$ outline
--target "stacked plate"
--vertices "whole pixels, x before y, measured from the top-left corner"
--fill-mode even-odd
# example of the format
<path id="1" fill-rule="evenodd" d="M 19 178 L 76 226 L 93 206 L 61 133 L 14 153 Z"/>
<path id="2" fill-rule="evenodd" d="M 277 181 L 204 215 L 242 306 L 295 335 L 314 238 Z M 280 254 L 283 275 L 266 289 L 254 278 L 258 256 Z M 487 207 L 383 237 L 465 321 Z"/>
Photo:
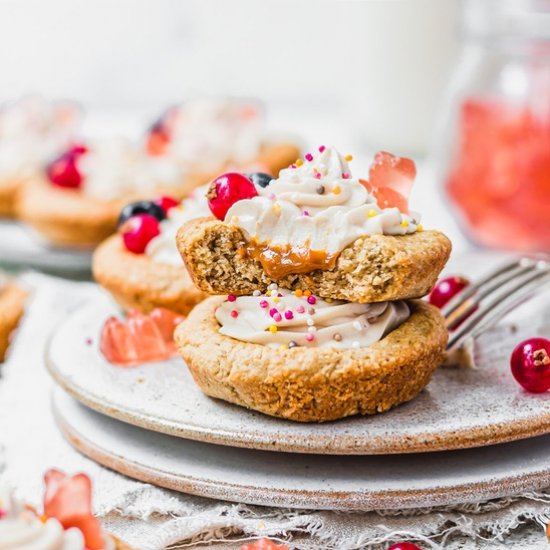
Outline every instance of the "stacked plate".
<path id="1" fill-rule="evenodd" d="M 479 369 L 439 368 L 427 389 L 416 399 L 389 412 L 371 417 L 357 417 L 325 424 L 299 424 L 269 417 L 204 396 L 194 383 L 183 361 L 179 358 L 132 368 L 119 368 L 108 363 L 98 350 L 98 339 L 104 319 L 118 312 L 108 299 L 86 304 L 65 320 L 52 335 L 47 352 L 47 365 L 58 386 L 54 394 L 54 412 L 60 429 L 75 448 L 96 461 L 127 476 L 186 493 L 243 503 L 314 509 L 352 510 L 397 509 L 472 502 L 510 495 L 550 485 L 550 428 L 550 395 L 526 395 L 511 377 L 506 357 L 516 338 L 498 346 L 499 353 L 495 353 L 495 333 L 489 333 L 478 342 L 476 362 Z"/>

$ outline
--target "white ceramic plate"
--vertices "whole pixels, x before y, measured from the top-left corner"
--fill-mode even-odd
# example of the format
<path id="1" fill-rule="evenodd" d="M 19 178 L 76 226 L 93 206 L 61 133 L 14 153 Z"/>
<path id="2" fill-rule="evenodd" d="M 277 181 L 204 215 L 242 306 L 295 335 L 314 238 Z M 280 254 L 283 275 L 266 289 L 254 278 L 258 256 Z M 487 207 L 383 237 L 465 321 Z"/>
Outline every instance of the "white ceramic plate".
<path id="1" fill-rule="evenodd" d="M 55 331 L 47 352 L 47 364 L 55 380 L 72 395 L 88 406 L 114 418 L 152 430 L 184 438 L 231 446 L 289 452 L 335 454 L 392 454 L 465 448 L 498 443 L 544 434 L 550 431 L 550 394 L 532 395 L 524 393 L 510 375 L 507 361 L 493 361 L 493 355 L 481 356 L 479 370 L 439 368 L 426 390 L 414 400 L 386 413 L 369 417 L 356 417 L 324 424 L 301 424 L 269 417 L 240 407 L 206 397 L 194 383 L 183 361 L 179 358 L 164 362 L 132 368 L 115 367 L 104 359 L 98 349 L 98 338 L 102 324 L 107 317 L 117 313 L 114 305 L 106 298 L 83 306 L 67 318 Z M 513 337 L 508 345 L 515 345 Z"/>
<path id="2" fill-rule="evenodd" d="M 279 453 L 224 447 L 168 436 L 126 424 L 92 411 L 57 389 L 54 398 L 54 410 L 59 427 L 67 438 L 79 451 L 103 465 L 130 477 L 181 492 L 219 499 L 258 505 L 316 509 L 349 510 L 396 509 L 434 506 L 473 502 L 516 494 L 522 491 L 537 490 L 550 484 L 550 436 L 489 447 L 440 453 L 387 456 L 329 456 Z"/>
<path id="3" fill-rule="evenodd" d="M 91 271 L 91 251 L 63 249 L 52 247 L 42 241 L 39 235 L 35 235 L 28 229 L 13 221 L 0 221 L 0 263 L 8 267 L 23 267 L 41 269 L 69 275 L 89 275 Z"/>

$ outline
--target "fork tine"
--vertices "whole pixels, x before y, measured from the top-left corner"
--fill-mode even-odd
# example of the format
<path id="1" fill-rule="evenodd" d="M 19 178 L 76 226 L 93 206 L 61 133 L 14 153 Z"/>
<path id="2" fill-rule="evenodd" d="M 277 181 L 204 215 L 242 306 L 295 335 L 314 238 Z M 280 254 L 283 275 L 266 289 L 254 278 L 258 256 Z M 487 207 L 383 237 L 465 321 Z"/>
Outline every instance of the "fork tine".
<path id="1" fill-rule="evenodd" d="M 463 303 L 477 292 L 484 286 L 492 282 L 496 279 L 502 278 L 509 280 L 526 269 L 535 264 L 535 262 L 527 258 L 520 258 L 512 261 L 497 268 L 479 280 L 467 286 L 453 297 L 441 310 L 442 315 L 446 318 L 450 316 L 454 311 L 461 307 Z"/>
<path id="2" fill-rule="evenodd" d="M 536 272 L 531 273 L 527 276 L 515 281 L 513 285 L 509 285 L 505 287 L 488 302 L 484 304 L 459 328 L 455 332 L 451 334 L 448 344 L 448 349 L 459 347 L 469 335 L 475 337 L 495 323 L 499 321 L 502 316 L 507 313 L 526 299 L 531 296 L 536 289 L 550 282 L 550 272 L 539 268 Z"/>

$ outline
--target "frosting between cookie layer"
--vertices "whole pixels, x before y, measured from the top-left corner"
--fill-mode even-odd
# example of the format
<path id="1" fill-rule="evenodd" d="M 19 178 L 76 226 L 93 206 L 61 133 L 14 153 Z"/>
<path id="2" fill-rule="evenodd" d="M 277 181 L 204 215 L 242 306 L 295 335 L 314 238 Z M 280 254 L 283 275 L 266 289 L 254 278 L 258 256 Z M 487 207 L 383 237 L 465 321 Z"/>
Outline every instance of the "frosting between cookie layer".
<path id="1" fill-rule="evenodd" d="M 153 260 L 157 262 L 178 266 L 182 266 L 182 260 L 176 245 L 176 235 L 180 227 L 185 223 L 195 218 L 211 216 L 206 199 L 206 193 L 210 184 L 198 188 L 187 198 L 182 201 L 179 207 L 172 208 L 168 211 L 167 218 L 160 223 L 160 234 L 151 240 L 146 249 L 145 253 Z"/>
<path id="2" fill-rule="evenodd" d="M 241 341 L 275 347 L 291 347 L 300 346 L 345 349 L 366 347 L 381 339 L 405 321 L 410 315 L 408 305 L 403 301 L 362 304 L 334 300 L 328 301 L 316 297 L 277 288 L 273 285 L 266 295 L 261 294 L 238 297 L 231 296 L 217 309 L 215 314 L 220 327 L 220 333 Z"/>
<path id="3" fill-rule="evenodd" d="M 227 213 L 225 221 L 242 229 L 250 242 L 270 247 L 305 246 L 314 251 L 323 251 L 328 254 L 337 254 L 359 237 L 377 234 L 398 235 L 413 233 L 418 229 L 419 216 L 410 216 L 401 212 L 396 208 L 380 208 L 374 198 L 358 180 L 353 178 L 346 160 L 333 148 L 323 148 L 322 152 L 299 165 L 281 171 L 278 179 L 274 180 L 264 189 L 259 190 L 259 196 L 236 202 Z M 262 262 L 269 274 L 269 264 Z"/>

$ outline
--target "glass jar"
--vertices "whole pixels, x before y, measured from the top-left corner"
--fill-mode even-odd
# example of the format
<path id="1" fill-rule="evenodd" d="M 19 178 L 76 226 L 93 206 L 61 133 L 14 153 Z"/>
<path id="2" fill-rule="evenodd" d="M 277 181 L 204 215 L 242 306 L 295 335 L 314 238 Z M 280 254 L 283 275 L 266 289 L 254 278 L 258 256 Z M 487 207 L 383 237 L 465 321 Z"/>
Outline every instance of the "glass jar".
<path id="1" fill-rule="evenodd" d="M 435 150 L 437 174 L 466 234 L 475 242 L 486 246 L 527 251 L 550 250 L 550 0 L 462 0 L 462 52 L 440 117 Z"/>

